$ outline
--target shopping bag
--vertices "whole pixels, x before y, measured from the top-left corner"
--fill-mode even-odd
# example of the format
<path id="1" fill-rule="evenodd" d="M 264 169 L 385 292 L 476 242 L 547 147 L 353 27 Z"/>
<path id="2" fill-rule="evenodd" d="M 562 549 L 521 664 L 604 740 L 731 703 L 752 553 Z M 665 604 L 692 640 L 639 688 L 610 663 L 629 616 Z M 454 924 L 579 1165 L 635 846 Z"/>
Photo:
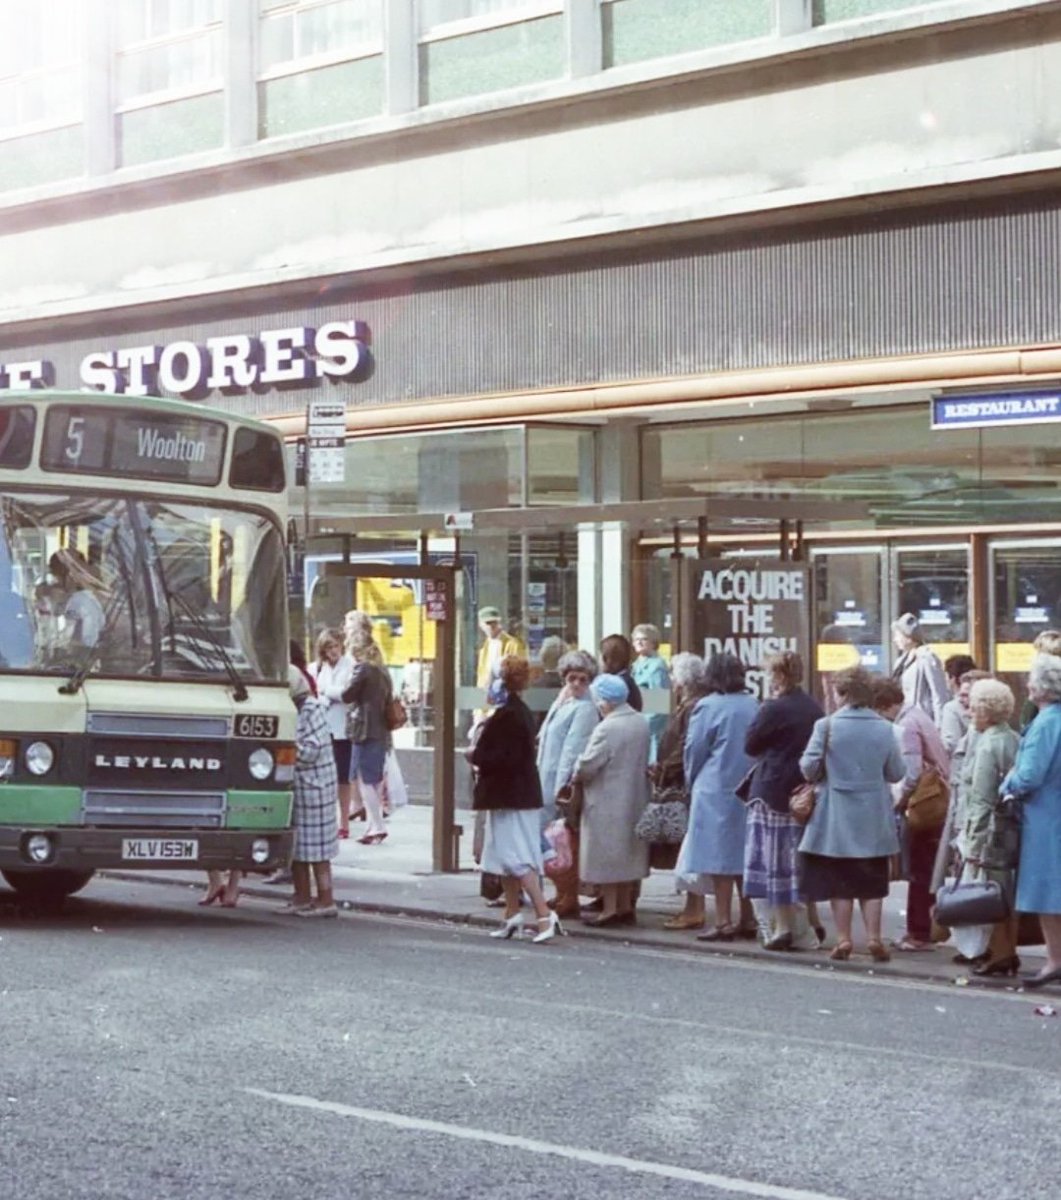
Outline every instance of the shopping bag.
<path id="1" fill-rule="evenodd" d="M 571 871 L 574 861 L 571 833 L 564 818 L 557 818 L 546 827 L 544 835 L 553 852 L 552 856 L 544 862 L 544 873 L 553 880 Z"/>
<path id="2" fill-rule="evenodd" d="M 408 793 L 396 756 L 393 752 L 389 752 L 385 760 L 384 781 L 387 799 L 392 809 L 403 807 L 409 804 Z"/>

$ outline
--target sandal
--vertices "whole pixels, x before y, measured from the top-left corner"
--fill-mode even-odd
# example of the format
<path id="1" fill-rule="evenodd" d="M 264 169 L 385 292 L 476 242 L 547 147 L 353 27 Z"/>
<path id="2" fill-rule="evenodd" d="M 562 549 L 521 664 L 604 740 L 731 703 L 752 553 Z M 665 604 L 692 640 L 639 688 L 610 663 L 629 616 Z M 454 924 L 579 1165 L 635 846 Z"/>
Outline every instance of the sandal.
<path id="1" fill-rule="evenodd" d="M 853 948 L 852 942 L 848 941 L 839 941 L 829 955 L 830 959 L 836 961 L 846 961 L 850 958 Z"/>
<path id="2" fill-rule="evenodd" d="M 698 918 L 686 916 L 685 914 L 680 914 L 664 921 L 662 928 L 677 931 L 699 929 L 703 927 L 705 923 L 705 918 Z"/>
<path id="3" fill-rule="evenodd" d="M 914 938 L 909 935 L 906 935 L 892 944 L 895 949 L 902 952 L 927 952 L 934 950 L 934 944 L 931 942 L 925 942 Z"/>
<path id="4" fill-rule="evenodd" d="M 697 940 L 705 942 L 732 942 L 736 938 L 738 930 L 736 926 L 732 924 L 726 925 L 717 925 L 703 933 L 697 935 Z"/>
<path id="5" fill-rule="evenodd" d="M 879 962 L 887 962 L 891 961 L 891 954 L 887 947 L 880 940 L 870 940 L 867 944 L 867 950 L 874 961 Z"/>

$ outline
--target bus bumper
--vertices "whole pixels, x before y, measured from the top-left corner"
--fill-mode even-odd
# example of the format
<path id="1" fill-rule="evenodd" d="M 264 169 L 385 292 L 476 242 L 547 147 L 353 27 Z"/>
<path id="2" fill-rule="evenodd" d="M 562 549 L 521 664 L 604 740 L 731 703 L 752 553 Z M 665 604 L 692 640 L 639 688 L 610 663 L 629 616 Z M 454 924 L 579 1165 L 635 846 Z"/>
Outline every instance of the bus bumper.
<path id="1" fill-rule="evenodd" d="M 82 872 L 109 869 L 181 870 L 240 869 L 255 871 L 270 871 L 287 865 L 293 844 L 294 830 L 153 830 L 141 828 L 89 828 L 53 827 L 46 829 L 0 826 L 0 870 L 45 871 L 58 869 Z M 30 853 L 30 841 L 43 835 L 51 840 L 51 856 L 41 862 Z M 254 844 L 265 841 L 269 853 L 265 858 L 253 856 Z"/>

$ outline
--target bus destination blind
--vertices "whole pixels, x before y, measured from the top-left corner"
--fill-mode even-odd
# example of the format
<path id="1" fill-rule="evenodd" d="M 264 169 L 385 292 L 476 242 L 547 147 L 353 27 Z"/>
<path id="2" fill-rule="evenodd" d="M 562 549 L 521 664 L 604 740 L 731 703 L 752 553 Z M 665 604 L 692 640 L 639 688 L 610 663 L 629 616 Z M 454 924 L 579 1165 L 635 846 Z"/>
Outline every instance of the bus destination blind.
<path id="1" fill-rule="evenodd" d="M 41 454 L 41 465 L 44 470 L 161 480 L 212 486 L 220 482 L 224 455 L 226 427 L 220 422 L 146 411 L 58 405 L 48 412 Z"/>

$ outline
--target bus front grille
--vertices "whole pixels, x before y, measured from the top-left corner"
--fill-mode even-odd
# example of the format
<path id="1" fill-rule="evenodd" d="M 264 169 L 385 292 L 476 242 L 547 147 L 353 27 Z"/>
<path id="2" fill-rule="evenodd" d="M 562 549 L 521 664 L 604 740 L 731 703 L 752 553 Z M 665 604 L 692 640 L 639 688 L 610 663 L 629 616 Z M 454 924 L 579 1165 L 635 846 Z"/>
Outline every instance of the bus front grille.
<path id="1" fill-rule="evenodd" d="M 227 795 L 223 792 L 156 791 L 135 791 L 88 789 L 82 793 L 82 824 L 92 826 L 161 829 L 218 828 L 223 827 Z"/>

